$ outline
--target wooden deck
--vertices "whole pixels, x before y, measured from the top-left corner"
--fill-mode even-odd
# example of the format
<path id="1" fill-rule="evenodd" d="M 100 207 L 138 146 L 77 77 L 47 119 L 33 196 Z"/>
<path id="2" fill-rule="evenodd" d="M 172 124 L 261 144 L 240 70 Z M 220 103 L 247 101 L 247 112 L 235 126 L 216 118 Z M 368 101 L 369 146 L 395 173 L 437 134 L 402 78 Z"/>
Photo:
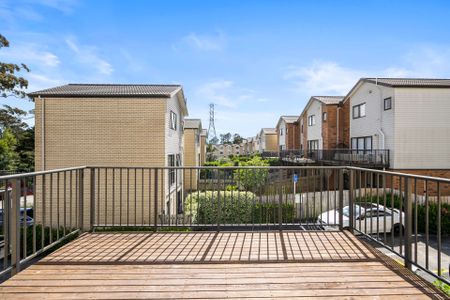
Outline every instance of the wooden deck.
<path id="1" fill-rule="evenodd" d="M 347 232 L 310 232 L 306 231 L 288 232 L 225 232 L 167 233 L 102 233 L 86 234 L 72 242 L 0 285 L 0 299 L 7 299 L 219 299 L 274 299 L 279 298 L 356 299 L 447 299 L 431 286 L 412 273 L 363 243 Z"/>

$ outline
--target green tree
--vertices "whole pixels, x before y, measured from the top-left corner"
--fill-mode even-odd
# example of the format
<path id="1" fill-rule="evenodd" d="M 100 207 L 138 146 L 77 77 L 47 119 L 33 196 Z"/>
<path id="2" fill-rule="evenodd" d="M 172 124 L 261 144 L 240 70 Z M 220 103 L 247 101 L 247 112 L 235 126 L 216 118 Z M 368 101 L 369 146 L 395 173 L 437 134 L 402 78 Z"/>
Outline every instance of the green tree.
<path id="1" fill-rule="evenodd" d="M 235 133 L 233 136 L 233 144 L 241 144 L 243 140 L 243 139 L 239 134 Z"/>
<path id="2" fill-rule="evenodd" d="M 223 144 L 231 144 L 231 133 L 228 133 L 224 134 L 220 134 L 220 143 Z"/>
<path id="3" fill-rule="evenodd" d="M 35 145 L 35 131 L 33 126 L 32 128 L 28 128 L 23 132 L 19 136 L 19 138 L 16 150 L 19 156 L 19 160 L 18 169 L 21 170 L 31 171 L 34 170 L 35 157 L 34 153 Z"/>
<path id="4" fill-rule="evenodd" d="M 268 168 L 264 168 L 260 169 L 235 169 L 234 174 L 235 179 L 239 185 L 250 191 L 256 191 L 264 185 L 265 185 L 269 172 Z M 240 166 L 269 166 L 268 162 L 260 157 L 256 156 L 249 160 L 240 162 Z"/>
<path id="5" fill-rule="evenodd" d="M 13 96 L 21 98 L 25 98 L 27 96 L 24 90 L 28 87 L 28 81 L 24 78 L 17 74 L 23 71 L 30 72 L 29 68 L 23 63 L 20 64 L 0 62 L 0 96 L 5 97 Z M 4 47 L 9 47 L 9 42 L 4 36 L 0 34 L 0 49 Z"/>
<path id="6" fill-rule="evenodd" d="M 19 155 L 16 151 L 16 149 L 18 142 L 15 136 L 9 128 L 8 128 L 3 131 L 2 137 L 0 139 L 0 169 L 5 170 L 16 170 L 18 166 L 19 162 Z"/>
<path id="7" fill-rule="evenodd" d="M 15 135 L 18 136 L 28 129 L 28 125 L 23 121 L 23 117 L 27 116 L 27 112 L 21 109 L 12 107 L 8 105 L 3 105 L 3 108 L 0 109 L 0 133 L 4 131 L 6 128 L 10 128 Z"/>

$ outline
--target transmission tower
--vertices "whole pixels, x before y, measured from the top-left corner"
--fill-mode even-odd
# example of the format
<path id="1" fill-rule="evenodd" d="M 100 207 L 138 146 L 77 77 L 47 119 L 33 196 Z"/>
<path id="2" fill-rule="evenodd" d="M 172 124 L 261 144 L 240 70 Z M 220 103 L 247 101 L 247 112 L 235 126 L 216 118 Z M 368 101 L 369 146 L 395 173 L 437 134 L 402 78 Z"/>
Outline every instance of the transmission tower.
<path id="1" fill-rule="evenodd" d="M 215 123 L 215 122 L 214 103 L 210 103 L 209 106 L 209 117 L 210 115 L 209 121 L 208 136 L 208 140 L 210 141 L 215 138 L 217 138 L 216 134 Z"/>

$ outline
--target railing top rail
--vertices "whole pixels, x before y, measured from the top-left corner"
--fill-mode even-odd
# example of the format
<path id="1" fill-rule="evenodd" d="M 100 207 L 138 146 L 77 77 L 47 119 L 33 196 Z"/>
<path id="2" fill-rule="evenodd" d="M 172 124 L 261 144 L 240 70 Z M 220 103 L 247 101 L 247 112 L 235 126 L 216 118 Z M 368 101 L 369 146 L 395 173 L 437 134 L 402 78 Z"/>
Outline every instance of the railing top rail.
<path id="1" fill-rule="evenodd" d="M 0 176 L 0 180 L 6 180 L 19 178 L 30 177 L 38 176 L 47 174 L 63 172 L 79 170 L 84 169 L 86 169 L 86 166 L 80 166 L 78 167 L 63 168 L 41 171 L 32 172 L 15 174 L 11 175 Z"/>
<path id="2" fill-rule="evenodd" d="M 239 169 L 252 169 L 250 170 L 257 169 L 291 169 L 295 170 L 300 169 L 339 169 L 346 168 L 343 166 L 171 166 L 151 166 L 147 167 L 143 166 L 130 167 L 118 166 L 88 166 L 85 168 L 89 168 L 106 169 L 104 168 L 113 169 L 169 169 L 167 170 L 173 169 L 178 170 L 185 169 L 189 170 L 190 169 L 197 169 L 201 170 L 203 169 L 207 170 L 216 169 L 221 169 L 219 170 L 228 169 L 232 170 Z"/>
<path id="3" fill-rule="evenodd" d="M 392 175 L 402 177 L 414 178 L 419 179 L 433 181 L 437 181 L 445 183 L 450 183 L 450 179 L 445 178 L 428 176 L 412 174 L 396 172 L 381 170 L 364 168 L 351 166 L 346 166 L 345 168 L 350 170 L 350 169 L 354 170 L 369 171 L 375 173 L 381 174 Z"/>

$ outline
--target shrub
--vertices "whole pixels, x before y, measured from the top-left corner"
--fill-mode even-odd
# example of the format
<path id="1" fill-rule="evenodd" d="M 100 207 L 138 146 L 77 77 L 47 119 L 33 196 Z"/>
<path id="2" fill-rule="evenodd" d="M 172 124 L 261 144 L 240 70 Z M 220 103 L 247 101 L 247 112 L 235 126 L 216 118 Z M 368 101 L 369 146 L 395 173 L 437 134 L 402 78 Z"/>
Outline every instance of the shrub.
<path id="1" fill-rule="evenodd" d="M 243 191 L 206 191 L 208 192 L 195 193 L 189 194 L 186 199 L 184 208 L 186 214 L 192 213 L 192 219 L 193 223 L 202 224 L 216 224 L 220 221 L 221 224 L 229 224 L 233 223 L 238 224 L 279 223 L 279 203 L 257 203 L 255 194 Z M 283 222 L 295 222 L 295 208 L 293 203 L 282 203 L 282 218 Z"/>
<path id="2" fill-rule="evenodd" d="M 235 180 L 245 189 L 254 191 L 262 187 L 265 183 L 269 173 L 269 169 L 235 169 L 234 174 Z M 241 166 L 269 166 L 268 162 L 256 156 L 251 159 L 245 162 L 241 162 Z"/>

